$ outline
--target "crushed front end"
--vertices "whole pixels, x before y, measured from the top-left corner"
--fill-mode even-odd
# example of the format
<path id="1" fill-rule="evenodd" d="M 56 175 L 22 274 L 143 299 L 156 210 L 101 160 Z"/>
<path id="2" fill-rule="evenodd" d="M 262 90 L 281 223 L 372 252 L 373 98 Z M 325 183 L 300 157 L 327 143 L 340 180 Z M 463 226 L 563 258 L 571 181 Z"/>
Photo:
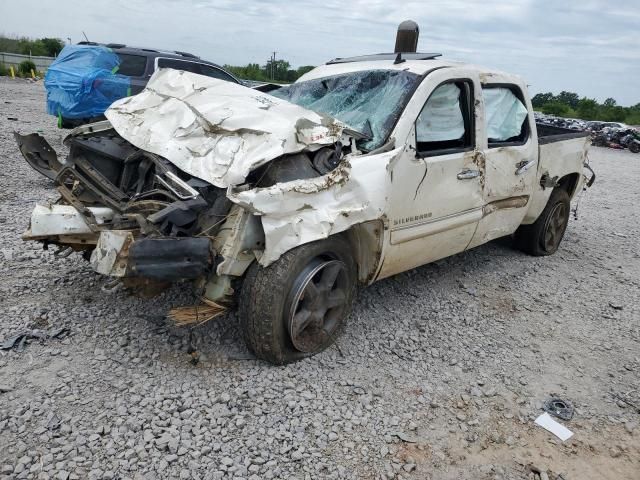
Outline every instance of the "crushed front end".
<path id="1" fill-rule="evenodd" d="M 204 286 L 218 265 L 225 260 L 216 253 L 226 247 L 225 241 L 248 233 L 252 235 L 254 246 L 244 238 L 242 249 L 258 248 L 263 240 L 255 218 L 251 219 L 227 199 L 226 191 L 185 173 L 160 156 L 137 148 L 125 140 L 106 121 L 76 129 L 65 141 L 71 152 L 56 172 L 55 182 L 61 197 L 51 205 L 37 205 L 32 214 L 29 228 L 22 238 L 83 252 L 95 271 L 105 275 L 130 280 L 138 277 L 161 284 L 182 280 L 199 280 Z M 215 294 L 215 302 L 230 294 L 229 280 L 226 285 L 218 288 Z M 233 251 L 228 258 L 237 259 L 241 252 Z M 240 220 L 244 229 L 238 229 Z M 247 228 L 247 222 L 256 228 Z M 224 226 L 226 232 L 219 235 Z"/>
<path id="2" fill-rule="evenodd" d="M 133 285 L 152 282 L 163 285 L 182 280 L 194 280 L 202 300 L 224 305 L 232 304 L 238 284 L 253 261 L 268 266 L 291 248 L 347 230 L 350 226 L 381 217 L 382 203 L 370 197 L 370 182 L 381 183 L 386 177 L 386 168 L 374 170 L 363 166 L 362 181 L 352 175 L 350 158 L 360 155 L 355 142 L 366 137 L 333 118 L 313 112 L 288 101 L 235 84 L 175 70 L 159 70 L 142 93 L 116 102 L 104 113 L 108 120 L 75 128 L 64 141 L 71 151 L 65 160 L 60 159 L 40 135 L 15 136 L 27 163 L 54 181 L 61 197 L 51 205 L 37 205 L 23 238 L 82 252 L 95 271 Z"/>

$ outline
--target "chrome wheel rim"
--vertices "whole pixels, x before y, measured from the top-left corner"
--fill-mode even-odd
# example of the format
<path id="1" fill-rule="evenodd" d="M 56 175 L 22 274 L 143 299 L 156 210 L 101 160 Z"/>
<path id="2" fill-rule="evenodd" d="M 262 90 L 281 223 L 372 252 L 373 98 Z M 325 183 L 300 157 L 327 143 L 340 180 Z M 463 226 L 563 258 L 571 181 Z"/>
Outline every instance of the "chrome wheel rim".
<path id="1" fill-rule="evenodd" d="M 340 325 L 347 305 L 349 282 L 346 265 L 338 260 L 326 260 L 318 258 L 313 261 L 303 270 L 294 283 L 293 296 L 288 313 L 288 328 L 290 339 L 294 347 L 301 352 L 310 353 L 318 351 L 334 336 Z"/>

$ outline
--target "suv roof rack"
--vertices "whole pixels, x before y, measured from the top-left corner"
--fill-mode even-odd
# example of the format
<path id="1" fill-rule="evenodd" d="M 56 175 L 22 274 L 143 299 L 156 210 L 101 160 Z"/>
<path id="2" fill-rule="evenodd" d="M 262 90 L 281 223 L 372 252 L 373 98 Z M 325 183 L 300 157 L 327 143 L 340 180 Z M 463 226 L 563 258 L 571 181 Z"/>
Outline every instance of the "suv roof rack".
<path id="1" fill-rule="evenodd" d="M 195 55 L 187 52 L 179 51 L 174 51 L 174 53 L 185 57 L 194 58 L 200 58 Z"/>
<path id="2" fill-rule="evenodd" d="M 399 54 L 403 60 L 430 60 L 443 56 L 439 53 L 379 53 L 380 54 L 375 54 L 343 58 L 336 58 L 328 62 L 327 65 L 334 64 L 358 62 L 382 60 L 396 60 Z"/>
<path id="3" fill-rule="evenodd" d="M 106 44 L 97 42 L 89 41 L 81 41 L 76 44 L 80 45 L 103 46 L 113 49 L 119 49 L 128 48 L 134 50 L 138 50 L 148 52 L 163 54 L 168 54 L 177 55 L 188 58 L 199 59 L 200 57 L 190 53 L 182 51 L 177 51 L 157 49 L 135 47 L 127 46 L 126 44 L 118 43 L 108 43 Z"/>

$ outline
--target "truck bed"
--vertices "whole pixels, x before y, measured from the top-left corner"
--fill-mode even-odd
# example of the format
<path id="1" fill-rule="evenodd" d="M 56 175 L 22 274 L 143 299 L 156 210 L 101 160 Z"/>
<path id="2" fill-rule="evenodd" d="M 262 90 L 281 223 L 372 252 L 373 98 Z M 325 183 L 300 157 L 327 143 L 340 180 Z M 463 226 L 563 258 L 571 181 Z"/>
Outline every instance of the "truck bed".
<path id="1" fill-rule="evenodd" d="M 536 126 L 538 135 L 538 139 L 539 145 L 541 145 L 577 138 L 588 137 L 590 134 L 586 131 L 581 131 L 555 126 L 543 124 L 536 122 Z"/>

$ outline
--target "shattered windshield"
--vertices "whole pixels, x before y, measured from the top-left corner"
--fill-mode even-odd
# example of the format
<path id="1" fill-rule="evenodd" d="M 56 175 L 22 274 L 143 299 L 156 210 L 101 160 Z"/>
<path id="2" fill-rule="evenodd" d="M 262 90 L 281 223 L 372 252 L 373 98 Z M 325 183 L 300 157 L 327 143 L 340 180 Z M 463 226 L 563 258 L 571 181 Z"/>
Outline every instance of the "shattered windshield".
<path id="1" fill-rule="evenodd" d="M 370 151 L 383 145 L 395 124 L 419 79 L 419 75 L 405 71 L 383 70 L 369 70 L 327 77 L 296 83 L 269 93 L 275 96 L 316 112 L 328 115 L 341 121 L 353 129 L 370 137 L 359 142 L 360 148 Z"/>

